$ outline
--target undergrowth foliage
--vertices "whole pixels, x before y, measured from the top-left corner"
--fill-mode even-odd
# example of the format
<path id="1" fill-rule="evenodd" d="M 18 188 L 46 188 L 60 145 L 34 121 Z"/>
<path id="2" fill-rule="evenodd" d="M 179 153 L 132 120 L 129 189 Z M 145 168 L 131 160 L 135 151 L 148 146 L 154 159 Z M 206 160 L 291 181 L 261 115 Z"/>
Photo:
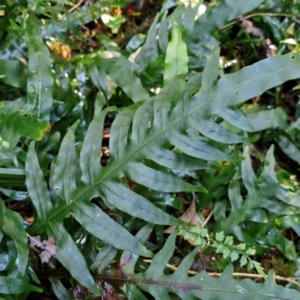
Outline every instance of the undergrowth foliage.
<path id="1" fill-rule="evenodd" d="M 101 2 L 66 10 L 67 2 L 61 4 L 32 1 L 27 6 L 21 1 L 5 2 L 0 32 L 2 38 L 0 56 L 1 103 L 0 112 L 0 178 L 2 198 L 0 204 L 0 238 L 1 244 L 0 295 L 8 299 L 26 299 L 30 293 L 42 293 L 44 286 L 41 282 L 46 278 L 51 282 L 52 290 L 59 299 L 89 298 L 92 294 L 106 296 L 108 283 L 129 299 L 147 299 L 147 293 L 158 299 L 171 299 L 171 294 L 186 299 L 297 299 L 300 295 L 294 286 L 286 287 L 276 284 L 274 271 L 265 272 L 256 258 L 271 247 L 276 247 L 285 259 L 294 262 L 298 259 L 294 243 L 281 232 L 292 228 L 296 235 L 300 234 L 298 218 L 300 206 L 300 193 L 297 183 L 286 170 L 278 170 L 274 154 L 274 142 L 290 158 L 299 163 L 298 135 L 299 119 L 287 124 L 285 108 L 254 109 L 246 102 L 287 81 L 300 78 L 300 53 L 292 52 L 260 60 L 227 75 L 220 65 L 224 58 L 220 53 L 219 29 L 241 16 L 261 8 L 264 1 L 239 2 L 228 0 L 213 4 L 203 15 L 198 16 L 200 4 L 193 6 L 166 1 L 153 21 L 143 41 L 140 35 L 133 36 L 124 51 L 111 39 L 100 37 L 102 48 L 83 54 L 79 41 L 83 39 L 78 28 L 102 17 L 111 7 Z M 190 268 L 201 255 L 209 255 L 213 251 L 234 263 L 238 259 L 241 268 L 247 263 L 249 271 L 254 268 L 264 280 L 261 284 L 248 279 L 240 280 L 232 276 L 234 266 L 225 261 L 214 269 L 223 271 L 219 279 L 210 276 L 204 266 L 196 275 L 191 275 Z M 182 252 L 179 263 L 175 237 L 182 228 L 181 235 L 194 240 L 194 249 Z M 191 218 L 178 217 L 184 210 L 179 195 L 184 195 L 186 201 L 192 194 L 198 210 Z M 33 212 L 22 219 L 9 203 L 31 204 Z M 263 139 L 264 134 L 268 135 L 269 146 L 265 154 L 254 152 L 254 143 Z M 109 156 L 106 162 L 101 159 L 108 128 L 109 132 Z M 200 212 L 208 207 L 213 219 L 200 220 Z M 163 239 L 163 225 L 173 226 L 169 238 Z M 117 31 L 117 23 L 126 20 L 111 16 L 116 23 L 103 23 Z M 255 153 L 262 163 L 258 169 L 254 167 L 252 159 Z M 70 281 L 55 273 L 72 275 Z M 80 296 L 74 291 L 80 287 L 85 289 Z M 190 228 L 197 228 L 190 236 Z M 37 261 L 37 252 L 42 261 Z"/>

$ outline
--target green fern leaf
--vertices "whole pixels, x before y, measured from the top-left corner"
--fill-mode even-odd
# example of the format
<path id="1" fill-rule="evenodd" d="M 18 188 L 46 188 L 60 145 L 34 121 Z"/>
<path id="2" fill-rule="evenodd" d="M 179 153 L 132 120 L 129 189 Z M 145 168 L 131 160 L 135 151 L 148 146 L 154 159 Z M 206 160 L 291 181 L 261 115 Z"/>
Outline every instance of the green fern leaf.
<path id="1" fill-rule="evenodd" d="M 152 256 L 151 252 L 142 245 L 127 231 L 120 225 L 114 221 L 95 204 L 82 202 L 77 204 L 71 215 L 87 230 L 92 234 L 102 240 L 116 247 L 146 256 Z M 77 189 L 75 178 L 76 160 L 74 131 L 78 123 L 77 121 L 70 129 L 63 140 L 56 162 L 52 169 L 53 173 L 53 188 L 59 198 L 59 202 L 63 205 L 68 205 L 72 206 L 72 200 L 69 198 Z M 47 228 L 48 236 L 54 236 L 60 249 L 56 256 L 60 261 L 81 284 L 97 292 L 94 285 L 93 279 L 88 272 L 85 260 L 69 234 L 65 229 L 60 221 L 60 217 L 52 221 Z M 34 226 L 29 231 L 34 234 L 40 223 L 44 221 L 52 207 L 48 190 L 38 163 L 34 149 L 34 144 L 32 143 L 27 157 L 26 168 L 26 183 L 28 191 L 37 212 L 37 220 Z M 69 258 L 75 255 L 77 262 L 75 265 Z"/>
<path id="2" fill-rule="evenodd" d="M 26 269 L 28 261 L 29 250 L 27 246 L 27 239 L 25 231 L 23 225 L 22 218 L 17 213 L 10 210 L 5 207 L 4 201 L 0 197 L 0 219 L 1 217 L 0 226 L 0 234 L 2 238 L 4 233 L 5 234 L 14 241 L 15 248 L 14 253 L 16 257 L 14 266 L 7 269 L 7 275 L 11 278 L 17 278 L 22 279 L 25 274 Z M 1 288 L 0 289 L 0 293 L 2 293 Z"/>
<path id="3" fill-rule="evenodd" d="M 25 112 L 13 111 L 15 110 L 5 106 L 0 114 L 0 137 L 1 135 L 0 147 L 6 149 L 13 149 L 16 145 L 18 141 L 21 136 L 35 140 L 41 140 L 47 131 L 50 127 L 50 122 L 30 116 L 25 116 Z"/>
<path id="4" fill-rule="evenodd" d="M 71 300 L 75 299 L 74 298 L 71 292 L 64 287 L 59 279 L 55 277 L 50 277 L 49 280 L 51 282 L 54 294 L 55 294 L 58 299 Z"/>
<path id="5" fill-rule="evenodd" d="M 49 120 L 53 103 L 52 92 L 52 88 L 54 79 L 51 70 L 52 62 L 50 56 L 49 50 L 43 41 L 39 29 L 38 20 L 30 14 L 26 22 L 28 50 L 29 60 L 28 68 L 29 72 L 27 83 L 27 101 L 33 108 L 34 115 L 40 119 Z"/>
<path id="6" fill-rule="evenodd" d="M 185 44 L 182 39 L 182 34 L 181 30 L 178 25 L 174 22 L 174 27 L 172 31 L 172 37 L 170 42 L 168 45 L 166 52 L 165 66 L 164 75 L 164 85 L 172 80 L 176 76 L 181 74 L 186 75 L 188 72 L 188 61 L 187 48 Z"/>
<path id="7" fill-rule="evenodd" d="M 263 236 L 269 245 L 276 247 L 281 251 L 284 256 L 290 260 L 296 260 L 297 256 L 295 247 L 293 243 L 282 235 L 280 231 L 273 230 L 272 214 L 293 216 L 300 213 L 300 197 L 298 193 L 294 193 L 287 187 L 281 184 L 276 177 L 275 168 L 275 161 L 273 153 L 274 147 L 272 146 L 267 153 L 262 174 L 258 177 L 254 174 L 251 161 L 249 147 L 246 147 L 244 151 L 244 160 L 241 165 L 241 172 L 243 183 L 248 193 L 247 197 L 242 201 L 241 196 L 240 187 L 238 181 L 232 180 L 229 186 L 229 197 L 232 207 L 230 215 L 225 219 L 219 220 L 216 230 L 224 230 L 228 234 L 234 233 L 239 240 L 248 244 L 252 244 Z M 246 220 L 253 220 L 252 224 L 248 221 L 248 229 L 242 231 L 239 224 Z M 266 238 L 266 231 L 268 234 Z"/>
<path id="8" fill-rule="evenodd" d="M 143 70 L 147 67 L 150 62 L 155 60 L 158 56 L 157 37 L 157 30 L 156 28 L 158 19 L 158 15 L 157 15 L 151 25 L 148 31 L 146 40 L 140 51 L 136 57 L 135 61 L 141 68 Z"/>
<path id="9" fill-rule="evenodd" d="M 222 299 L 239 299 L 243 300 L 262 299 L 297 299 L 300 295 L 298 291 L 276 285 L 274 278 L 274 272 L 270 271 L 266 281 L 263 283 L 256 283 L 249 279 L 241 280 L 232 279 L 233 266 L 228 266 L 220 278 L 216 278 L 210 277 L 207 273 L 201 272 L 194 276 L 188 276 L 188 271 L 199 249 L 198 247 L 184 258 L 174 273 L 168 274 L 164 272 L 165 268 L 175 249 L 175 241 L 177 232 L 175 230 L 166 242 L 163 248 L 156 255 L 153 259 L 150 266 L 145 272 L 136 274 L 129 273 L 123 274 L 127 279 L 127 283 L 122 289 L 130 299 L 145 299 L 141 290 L 151 294 L 156 299 L 171 299 L 170 294 L 178 295 L 182 299 L 201 299 L 205 300 Z M 127 270 L 125 265 L 123 270 Z"/>
<path id="10" fill-rule="evenodd" d="M 26 85 L 27 81 L 26 80 L 26 76 L 28 72 L 27 68 L 19 61 L 17 60 L 5 60 L 1 59 L 0 62 L 0 74 L 5 74 L 5 77 L 1 78 L 1 82 L 2 81 L 9 85 L 26 90 Z"/>
<path id="11" fill-rule="evenodd" d="M 101 56 L 96 57 L 95 63 L 100 73 L 103 72 L 111 77 L 122 90 L 135 102 L 149 98 L 148 92 L 144 88 L 141 83 L 140 78 L 135 75 L 134 72 L 138 67 L 122 56 L 115 57 L 107 59 L 106 55 L 107 56 L 112 54 L 104 52 Z M 93 70 L 93 66 L 93 65 L 89 67 Z"/>
<path id="12" fill-rule="evenodd" d="M 107 225 L 101 223 L 103 214 L 97 206 L 89 202 L 92 198 L 99 197 L 120 210 L 154 224 L 177 224 L 178 221 L 155 206 L 141 195 L 135 192 L 124 182 L 124 178 L 135 181 L 151 189 L 169 191 L 205 191 L 204 187 L 191 185 L 180 179 L 172 177 L 167 171 L 170 165 L 183 164 L 187 155 L 194 158 L 208 160 L 232 160 L 229 144 L 240 143 L 246 140 L 241 136 L 231 132 L 218 123 L 214 122 L 214 116 L 218 116 L 241 130 L 252 131 L 252 127 L 245 116 L 235 107 L 245 101 L 262 93 L 267 89 L 278 85 L 287 80 L 300 77 L 300 55 L 294 54 L 271 58 L 262 61 L 233 74 L 223 76 L 218 81 L 218 66 L 219 56 L 217 50 L 210 58 L 203 74 L 201 90 L 193 96 L 195 84 L 188 83 L 182 86 L 182 79 L 176 78 L 163 88 L 160 94 L 144 102 L 140 101 L 122 111 L 116 118 L 111 128 L 110 149 L 110 160 L 106 167 L 101 166 L 95 151 L 101 148 L 102 133 L 100 129 L 108 110 L 100 113 L 90 125 L 83 145 L 79 163 L 82 167 L 82 180 L 75 190 L 71 189 L 66 198 L 61 200 L 34 229 L 38 232 L 46 230 L 54 220 L 61 220 L 71 215 L 90 232 L 100 238 L 101 229 L 106 233 L 106 241 L 112 233 L 116 234 L 116 238 L 121 238 L 116 231 L 116 227 L 110 231 Z M 160 163 L 163 168 L 157 169 L 146 161 Z M 180 150 L 176 155 L 171 155 L 173 147 Z M 124 249 L 124 239 L 119 242 L 118 247 Z M 224 146 L 219 143 L 213 143 L 213 141 L 223 142 Z M 154 160 L 161 155 L 159 162 Z M 170 157 L 170 163 L 166 162 Z"/>
<path id="13" fill-rule="evenodd" d="M 75 164 L 76 160 L 74 137 L 75 124 L 70 130 L 63 142 L 58 159 L 59 163 L 54 166 L 54 183 L 58 188 L 59 204 L 51 209 L 44 209 L 41 200 L 48 193 L 45 189 L 34 195 L 42 185 L 37 180 L 36 172 L 32 173 L 31 165 L 38 166 L 37 161 L 33 159 L 33 145 L 30 149 L 26 166 L 28 189 L 38 212 L 38 221 L 31 231 L 39 233 L 43 230 L 47 230 L 49 236 L 55 236 L 60 249 L 57 256 L 75 278 L 86 286 L 93 287 L 90 281 L 86 282 L 81 276 L 82 270 L 74 270 L 74 264 L 70 264 L 68 258 L 71 250 L 81 255 L 78 249 L 62 226 L 62 219 L 71 215 L 90 233 L 120 249 L 147 256 L 151 255 L 144 247 L 124 229 L 112 220 L 97 206 L 89 202 L 92 198 L 101 197 L 120 210 L 154 224 L 178 224 L 176 220 L 156 207 L 146 199 L 133 191 L 121 179 L 128 178 L 155 190 L 172 191 L 205 191 L 204 187 L 194 186 L 169 175 L 167 169 L 181 163 L 186 156 L 208 160 L 232 160 L 229 152 L 209 141 L 213 140 L 228 143 L 238 143 L 244 141 L 242 137 L 227 130 L 212 120 L 211 115 L 218 115 L 239 129 L 251 131 L 252 127 L 244 115 L 233 107 L 250 98 L 260 94 L 266 89 L 278 85 L 284 81 L 300 76 L 300 57 L 289 55 L 267 59 L 233 74 L 224 76 L 218 80 L 218 53 L 216 52 L 209 60 L 203 75 L 201 90 L 195 96 L 182 96 L 192 94 L 195 86 L 190 83 L 191 91 L 185 86 L 178 91 L 179 78 L 172 80 L 159 95 L 144 102 L 139 102 L 127 108 L 118 115 L 111 128 L 110 151 L 110 161 L 106 167 L 100 166 L 98 154 L 101 146 L 102 134 L 98 129 L 103 127 L 104 118 L 109 110 L 104 111 L 95 117 L 88 130 L 82 149 L 80 164 L 82 168 L 82 181 L 76 186 Z M 155 157 L 162 157 L 155 163 L 160 163 L 162 168 L 157 170 L 144 163 L 153 161 Z M 171 156 L 170 146 L 174 146 L 182 152 Z M 86 271 L 84 258 L 77 266 Z"/>
<path id="14" fill-rule="evenodd" d="M 79 121 L 77 121 L 69 130 L 66 135 L 61 145 L 59 153 L 53 167 L 53 188 L 56 194 L 62 202 L 72 198 L 70 198 L 72 194 L 77 188 L 75 175 L 76 173 L 76 158 L 77 160 L 75 145 L 75 138 L 74 133 Z"/>
<path id="15" fill-rule="evenodd" d="M 55 237 L 59 250 L 55 257 L 69 270 L 71 275 L 83 285 L 90 289 L 97 294 L 98 290 L 93 278 L 87 268 L 85 260 L 74 241 L 73 240 L 70 235 L 59 220 L 54 220 L 48 225 L 47 232 L 48 236 Z M 27 156 L 25 169 L 26 171 L 26 183 L 29 195 L 37 213 L 37 220 L 34 226 L 37 226 L 46 219 L 52 207 L 52 205 L 46 183 L 44 179 L 43 174 L 39 166 L 39 163 L 34 148 L 35 144 L 31 142 Z M 76 259 L 76 262 L 73 261 L 72 257 Z"/>
<path id="16" fill-rule="evenodd" d="M 34 291 L 40 293 L 44 291 L 42 289 L 29 284 L 29 283 L 23 280 L 15 278 L 11 278 L 2 276 L 0 276 L 0 293 L 9 295 L 15 294 L 19 294 L 23 292 Z M 11 295 L 9 298 L 7 299 L 12 299 Z"/>

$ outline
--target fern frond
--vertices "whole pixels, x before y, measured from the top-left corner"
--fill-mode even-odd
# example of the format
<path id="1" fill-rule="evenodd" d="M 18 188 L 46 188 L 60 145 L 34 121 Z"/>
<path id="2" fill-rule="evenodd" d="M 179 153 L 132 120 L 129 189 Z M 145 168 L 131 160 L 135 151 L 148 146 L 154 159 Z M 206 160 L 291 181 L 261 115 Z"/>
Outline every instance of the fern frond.
<path id="1" fill-rule="evenodd" d="M 170 157 L 171 164 L 175 164 L 174 160 L 181 164 L 181 154 L 171 155 L 170 149 L 174 146 L 186 155 L 206 160 L 231 160 L 230 147 L 225 152 L 215 144 L 210 143 L 210 139 L 228 144 L 239 143 L 245 141 L 243 137 L 229 131 L 217 123 L 213 121 L 212 116 L 217 115 L 241 130 L 252 131 L 252 127 L 246 118 L 235 106 L 262 93 L 267 89 L 280 84 L 285 80 L 299 77 L 300 56 L 296 54 L 267 59 L 245 68 L 234 74 L 226 75 L 217 81 L 218 73 L 217 65 L 218 57 L 218 51 L 209 60 L 203 75 L 201 90 L 195 95 L 189 98 L 183 97 L 178 90 L 178 78 L 174 80 L 163 89 L 159 95 L 144 102 L 135 104 L 126 109 L 118 115 L 111 128 L 110 151 L 110 160 L 107 166 L 101 167 L 95 159 L 95 153 L 87 149 L 99 149 L 101 144 L 101 134 L 97 139 L 95 133 L 96 123 L 103 122 L 107 111 L 102 112 L 91 124 L 85 139 L 80 160 L 83 167 L 82 183 L 64 202 L 53 208 L 43 226 L 57 217 L 64 218 L 72 212 L 76 217 L 80 205 L 84 205 L 94 197 L 100 197 L 119 209 L 132 215 L 156 224 L 177 224 L 176 220 L 167 215 L 141 196 L 137 194 L 124 184 L 121 179 L 125 177 L 138 182 L 154 190 L 163 190 L 184 191 L 205 191 L 202 187 L 192 186 L 181 180 L 173 178 L 168 174 L 145 166 L 144 160 L 152 160 L 159 156 L 163 157 L 160 162 L 164 168 L 171 166 L 164 162 Z M 173 110 L 171 100 L 177 99 Z M 138 176 L 143 169 L 145 178 Z M 194 130 L 198 134 L 190 134 L 190 130 Z M 88 165 L 84 165 L 86 161 L 90 161 Z M 155 151 L 152 158 L 152 148 Z"/>
<path id="2" fill-rule="evenodd" d="M 242 199 L 239 182 L 233 179 L 230 181 L 228 193 L 231 206 L 231 210 L 229 216 L 225 219 L 217 219 L 217 227 L 215 231 L 224 230 L 226 234 L 234 233 L 239 240 L 248 244 L 253 244 L 264 238 L 269 246 L 273 246 L 280 250 L 287 259 L 294 261 L 297 259 L 296 250 L 293 242 L 283 236 L 279 230 L 273 230 L 274 223 L 280 224 L 280 218 L 274 220 L 273 214 L 288 216 L 292 219 L 292 216 L 298 216 L 300 212 L 300 195 L 289 190 L 289 188 L 278 181 L 275 171 L 274 146 L 271 146 L 266 155 L 262 173 L 258 177 L 254 172 L 251 161 L 249 147 L 245 147 L 244 152 L 244 159 L 241 164 L 241 175 L 243 183 L 247 191 L 247 197 Z M 247 221 L 247 229 L 241 230 L 240 223 Z"/>
<path id="3" fill-rule="evenodd" d="M 243 300 L 262 299 L 295 299 L 299 297 L 299 292 L 277 285 L 274 279 L 274 272 L 270 271 L 265 283 L 256 283 L 249 279 L 239 280 L 232 278 L 233 267 L 229 265 L 218 279 L 210 276 L 205 272 L 201 272 L 194 276 L 189 276 L 188 271 L 200 247 L 197 247 L 183 259 L 174 273 L 166 272 L 165 268 L 173 254 L 175 248 L 176 230 L 170 236 L 161 250 L 156 255 L 153 259 L 149 267 L 145 272 L 137 273 L 133 273 L 136 258 L 131 258 L 128 263 L 129 269 L 126 264 L 123 269 L 123 276 L 127 282 L 122 289 L 130 299 L 146 299 L 141 290 L 151 294 L 156 299 L 172 299 L 170 294 L 178 295 L 182 299 L 201 299 L 205 300 L 222 299 L 239 299 Z"/>
<path id="4" fill-rule="evenodd" d="M 80 154 L 81 180 L 77 186 L 75 165 L 77 159 L 75 151 L 74 125 L 64 139 L 58 158 L 61 162 L 53 167 L 54 190 L 58 188 L 59 203 L 55 207 L 50 206 L 49 194 L 45 186 L 36 175 L 39 171 L 33 145 L 30 148 L 26 165 L 28 189 L 38 212 L 38 220 L 30 232 L 37 233 L 45 231 L 57 238 L 59 247 L 64 247 L 65 243 L 73 244 L 71 240 L 63 237 L 61 220 L 71 216 L 89 232 L 98 238 L 118 248 L 145 256 L 153 255 L 126 230 L 107 215 L 96 205 L 90 201 L 97 197 L 116 208 L 133 216 L 154 224 L 178 225 L 178 220 L 164 212 L 141 195 L 131 189 L 125 180 L 131 180 L 154 190 L 173 192 L 185 191 L 206 192 L 205 188 L 193 185 L 170 174 L 168 170 L 178 164 L 178 169 L 187 169 L 194 159 L 209 160 L 233 160 L 230 145 L 249 141 L 242 136 L 243 131 L 252 132 L 252 125 L 236 106 L 251 98 L 261 94 L 267 89 L 278 85 L 287 80 L 300 77 L 300 55 L 296 54 L 270 58 L 243 69 L 237 73 L 223 76 L 218 81 L 218 68 L 219 54 L 216 50 L 209 60 L 203 74 L 200 91 L 194 95 L 195 81 L 184 83 L 181 77 L 175 78 L 156 96 L 144 101 L 140 101 L 125 109 L 116 117 L 111 128 L 110 149 L 110 160 L 106 166 L 101 166 L 98 156 L 101 148 L 103 123 L 109 109 L 103 111 L 95 117 L 88 129 Z M 239 134 L 233 133 L 214 120 L 216 115 L 241 130 Z M 80 282 L 86 286 L 91 286 L 91 282 L 82 283 L 82 276 Z M 69 264 L 67 268 L 72 271 L 73 265 Z M 66 264 L 66 257 L 60 259 Z M 75 245 L 67 247 L 74 250 Z M 42 199 L 47 195 L 45 203 Z M 156 164 L 161 167 L 156 170 Z M 181 151 L 174 152 L 174 148 Z M 61 180 L 67 174 L 67 178 Z"/>

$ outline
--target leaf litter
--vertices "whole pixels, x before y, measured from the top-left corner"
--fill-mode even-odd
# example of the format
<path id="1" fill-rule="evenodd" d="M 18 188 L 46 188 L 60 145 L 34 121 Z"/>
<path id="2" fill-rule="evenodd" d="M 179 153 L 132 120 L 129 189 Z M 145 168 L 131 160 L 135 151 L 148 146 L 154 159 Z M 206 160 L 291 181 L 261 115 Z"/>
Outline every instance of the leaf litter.
<path id="1" fill-rule="evenodd" d="M 30 241 L 29 246 L 32 247 L 37 247 L 41 249 L 43 249 L 42 250 L 39 255 L 40 258 L 42 263 L 48 263 L 50 259 L 50 258 L 55 256 L 59 249 L 56 244 L 55 239 L 54 237 L 49 237 L 47 240 L 41 241 L 41 237 L 39 235 L 37 236 L 29 236 Z"/>

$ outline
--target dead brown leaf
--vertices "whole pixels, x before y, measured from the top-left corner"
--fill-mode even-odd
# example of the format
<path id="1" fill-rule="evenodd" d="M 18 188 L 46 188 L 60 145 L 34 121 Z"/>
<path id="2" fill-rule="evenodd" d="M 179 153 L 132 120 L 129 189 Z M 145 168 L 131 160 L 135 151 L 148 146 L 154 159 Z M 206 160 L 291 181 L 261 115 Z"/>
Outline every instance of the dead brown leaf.
<path id="1" fill-rule="evenodd" d="M 40 236 L 30 236 L 30 244 L 28 244 L 32 247 L 37 247 L 43 250 L 43 251 L 40 252 L 39 256 L 41 260 L 42 263 L 47 263 L 51 257 L 54 257 L 59 249 L 57 246 L 56 246 L 54 237 L 51 237 L 46 240 L 45 239 L 42 243 Z"/>
<path id="2" fill-rule="evenodd" d="M 196 208 L 195 200 L 193 200 L 190 205 L 185 212 L 181 215 L 180 219 L 185 222 L 193 224 L 200 227 L 202 226 L 202 222 L 197 213 Z M 175 228 L 175 226 L 170 226 L 164 230 L 164 233 L 172 233 Z"/>

